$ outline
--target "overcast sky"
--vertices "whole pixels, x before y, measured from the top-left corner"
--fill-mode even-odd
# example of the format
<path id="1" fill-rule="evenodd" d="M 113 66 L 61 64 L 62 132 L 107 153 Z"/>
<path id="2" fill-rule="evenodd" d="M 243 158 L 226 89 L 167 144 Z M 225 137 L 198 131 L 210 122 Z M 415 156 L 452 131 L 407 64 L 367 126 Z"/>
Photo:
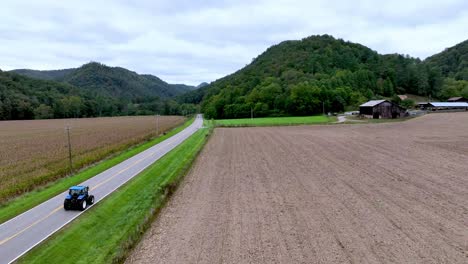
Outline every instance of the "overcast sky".
<path id="1" fill-rule="evenodd" d="M 344 1 L 324 0 L 268 0 L 262 1 L 232 0 L 159 0 L 127 1 L 119 0 L 105 1 L 99 0 L 87 1 L 44 0 L 38 1 L 2 0 L 0 10 L 0 69 L 9 70 L 19 68 L 44 69 L 56 69 L 77 67 L 90 61 L 98 61 L 110 66 L 121 66 L 137 72 L 153 74 L 171 83 L 183 83 L 196 85 L 204 81 L 210 82 L 240 69 L 270 46 L 285 40 L 298 39 L 317 34 L 329 34 L 335 37 L 363 44 L 381 53 L 397 53 L 408 54 L 422 59 L 468 38 L 468 2 L 464 0 L 447 0 L 441 1 L 419 0 L 374 1 L 366 0 Z"/>

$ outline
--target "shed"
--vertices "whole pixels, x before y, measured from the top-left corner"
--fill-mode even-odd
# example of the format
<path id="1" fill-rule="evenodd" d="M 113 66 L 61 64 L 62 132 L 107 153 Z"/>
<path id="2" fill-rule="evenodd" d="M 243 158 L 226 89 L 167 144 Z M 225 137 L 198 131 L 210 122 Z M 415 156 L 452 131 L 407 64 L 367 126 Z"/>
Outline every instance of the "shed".
<path id="1" fill-rule="evenodd" d="M 418 108 L 423 109 L 427 109 L 425 108 L 429 107 L 429 102 L 418 102 L 417 104 Z"/>
<path id="2" fill-rule="evenodd" d="M 451 102 L 468 102 L 468 99 L 463 97 L 453 97 L 451 98 L 450 98 L 446 101 Z"/>
<path id="3" fill-rule="evenodd" d="M 461 109 L 468 110 L 468 103 L 466 102 L 429 102 L 427 108 L 428 108 L 434 111 L 437 110 L 446 110 Z"/>
<path id="4" fill-rule="evenodd" d="M 361 113 L 359 114 L 367 117 L 376 119 L 383 118 L 398 118 L 406 116 L 406 109 L 402 107 L 397 104 L 387 100 L 372 100 L 360 105 L 359 111 Z"/>

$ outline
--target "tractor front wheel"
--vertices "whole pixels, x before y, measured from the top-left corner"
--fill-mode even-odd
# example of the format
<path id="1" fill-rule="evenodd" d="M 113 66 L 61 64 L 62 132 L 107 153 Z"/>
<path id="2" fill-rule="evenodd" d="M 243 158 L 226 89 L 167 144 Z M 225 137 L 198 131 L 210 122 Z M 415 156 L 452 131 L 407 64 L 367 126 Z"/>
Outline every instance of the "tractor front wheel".
<path id="1" fill-rule="evenodd" d="M 78 208 L 82 211 L 84 211 L 86 209 L 87 205 L 86 199 L 83 199 L 83 200 L 80 205 L 80 208 Z"/>
<path id="2" fill-rule="evenodd" d="M 94 197 L 92 194 L 89 198 L 89 203 L 88 201 L 89 205 L 95 204 L 94 203 Z"/>

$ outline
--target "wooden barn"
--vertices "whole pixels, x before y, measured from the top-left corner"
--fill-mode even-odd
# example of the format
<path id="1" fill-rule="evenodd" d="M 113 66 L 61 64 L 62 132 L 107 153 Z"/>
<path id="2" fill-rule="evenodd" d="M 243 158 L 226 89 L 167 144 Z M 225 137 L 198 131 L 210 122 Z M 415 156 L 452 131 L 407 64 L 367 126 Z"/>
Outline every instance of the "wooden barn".
<path id="1" fill-rule="evenodd" d="M 398 118 L 406 116 L 406 109 L 402 107 L 397 104 L 387 100 L 372 100 L 360 105 L 359 111 L 361 115 L 370 118 L 378 119 L 381 118 Z"/>

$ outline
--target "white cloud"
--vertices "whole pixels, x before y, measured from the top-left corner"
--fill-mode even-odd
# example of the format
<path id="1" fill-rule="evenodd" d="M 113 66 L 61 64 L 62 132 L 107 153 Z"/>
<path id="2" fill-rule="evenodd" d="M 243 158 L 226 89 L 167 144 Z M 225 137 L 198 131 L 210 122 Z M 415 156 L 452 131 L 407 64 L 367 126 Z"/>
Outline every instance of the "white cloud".
<path id="1" fill-rule="evenodd" d="M 430 1 L 378 1 L 364 0 L 352 1 L 262 0 L 258 1 L 234 0 L 217 1 L 213 0 L 192 1 L 188 0 L 158 1 L 72 1 L 49 0 L 37 1 L 5 0 L 0 9 L 0 68 L 5 70 L 17 68 L 51 69 L 75 67 L 92 60 L 115 66 L 122 66 L 138 72 L 154 74 L 169 82 L 197 84 L 203 81 L 211 81 L 233 72 L 244 66 L 271 45 L 289 39 L 299 39 L 316 34 L 328 34 L 368 46 L 381 53 L 401 53 L 424 58 L 465 40 L 468 21 L 468 4 L 460 0 Z"/>

